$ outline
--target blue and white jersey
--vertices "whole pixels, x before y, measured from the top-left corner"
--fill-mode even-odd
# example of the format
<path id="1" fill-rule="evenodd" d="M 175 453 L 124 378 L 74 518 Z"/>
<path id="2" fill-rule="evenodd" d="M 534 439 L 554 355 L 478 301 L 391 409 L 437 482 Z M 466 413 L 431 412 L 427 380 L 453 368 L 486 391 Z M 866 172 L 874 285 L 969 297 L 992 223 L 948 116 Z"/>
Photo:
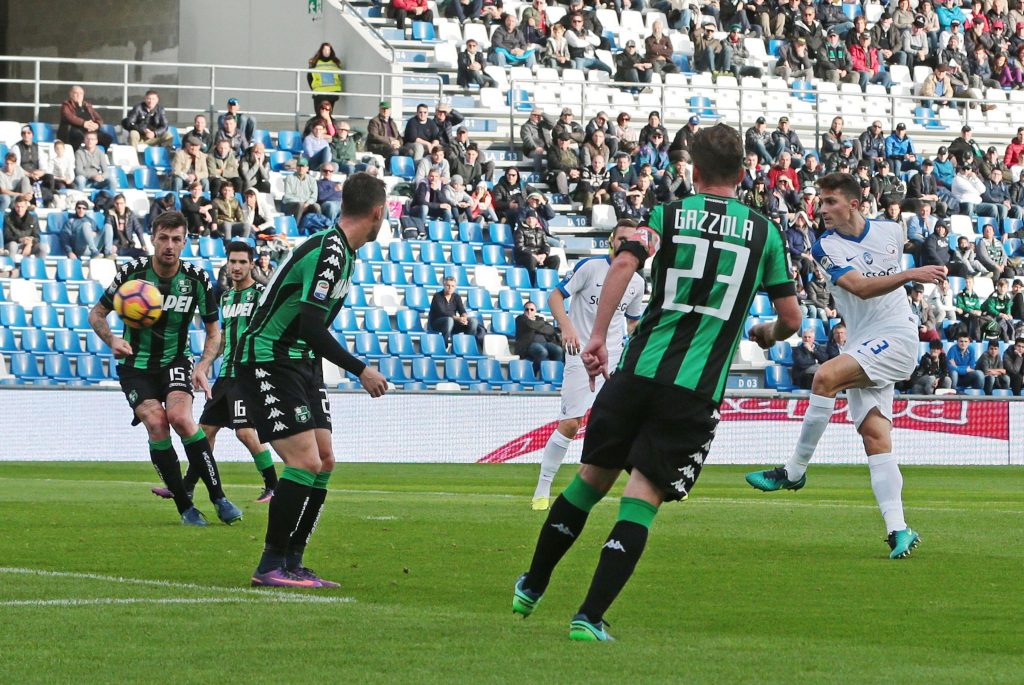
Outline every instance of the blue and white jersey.
<path id="1" fill-rule="evenodd" d="M 568 316 L 576 331 L 582 346 L 586 345 L 592 332 L 602 288 L 611 263 L 611 257 L 594 257 L 580 260 L 556 287 L 564 297 L 569 298 L 568 307 Z M 640 273 L 633 273 L 622 300 L 617 307 L 610 323 L 607 338 L 607 346 L 610 358 L 617 355 L 621 351 L 626 330 L 625 319 L 638 320 L 643 312 L 644 281 Z"/>
<path id="2" fill-rule="evenodd" d="M 863 233 L 857 237 L 845 236 L 831 229 L 827 230 L 812 248 L 812 255 L 830 278 L 830 288 L 838 309 L 848 328 L 848 338 L 851 343 L 889 335 L 899 337 L 908 336 L 917 341 L 917 325 L 902 287 L 887 294 L 867 299 L 863 299 L 836 285 L 838 279 L 853 270 L 868 278 L 883 276 L 901 272 L 903 232 L 899 224 L 889 221 L 872 219 L 866 221 Z"/>

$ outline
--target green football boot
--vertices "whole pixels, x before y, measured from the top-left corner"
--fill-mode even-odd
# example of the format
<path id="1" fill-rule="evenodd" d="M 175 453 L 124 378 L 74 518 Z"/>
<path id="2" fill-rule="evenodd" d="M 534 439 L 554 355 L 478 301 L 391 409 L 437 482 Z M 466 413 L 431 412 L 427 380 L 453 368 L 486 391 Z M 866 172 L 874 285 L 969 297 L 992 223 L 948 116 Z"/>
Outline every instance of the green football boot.
<path id="1" fill-rule="evenodd" d="M 912 550 L 918 547 L 920 543 L 920 535 L 908 527 L 903 530 L 890 532 L 887 537 L 886 541 L 891 550 L 889 557 L 891 559 L 901 559 L 909 557 Z"/>
<path id="2" fill-rule="evenodd" d="M 600 641 L 612 641 L 615 639 L 605 630 L 608 625 L 604 620 L 595 623 L 591 623 L 587 616 L 581 613 L 574 616 L 570 624 L 569 639 L 573 641 L 585 641 L 589 642 Z"/>
<path id="3" fill-rule="evenodd" d="M 761 471 L 748 473 L 745 477 L 747 483 L 756 489 L 767 492 L 776 491 L 782 489 L 793 490 L 795 491 L 803 488 L 806 482 L 806 474 L 797 481 L 790 481 L 784 467 L 781 466 L 771 470 Z"/>
<path id="4" fill-rule="evenodd" d="M 525 618 L 530 616 L 539 602 L 542 598 L 543 594 L 534 593 L 524 587 L 523 584 L 528 574 L 524 573 L 517 580 L 515 584 L 512 605 L 513 612 L 522 616 Z"/>

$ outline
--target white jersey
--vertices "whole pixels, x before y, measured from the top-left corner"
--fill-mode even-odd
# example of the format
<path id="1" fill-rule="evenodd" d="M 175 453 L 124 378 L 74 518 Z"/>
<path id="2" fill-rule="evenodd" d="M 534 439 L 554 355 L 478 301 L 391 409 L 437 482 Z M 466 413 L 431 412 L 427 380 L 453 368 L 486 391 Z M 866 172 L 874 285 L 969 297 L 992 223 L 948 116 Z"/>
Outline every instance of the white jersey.
<path id="1" fill-rule="evenodd" d="M 592 332 L 601 292 L 611 261 L 609 256 L 581 259 L 556 287 L 564 297 L 570 298 L 568 305 L 568 316 L 576 331 L 582 347 L 586 345 Z M 644 281 L 640 273 L 634 273 L 623 296 L 612 317 L 607 337 L 608 359 L 617 359 L 622 350 L 626 327 L 625 319 L 638 320 L 643 310 Z"/>
<path id="2" fill-rule="evenodd" d="M 903 270 L 901 265 L 903 238 L 903 231 L 899 224 L 887 220 L 868 219 L 860 237 L 848 237 L 829 229 L 812 248 L 812 255 L 830 277 L 830 288 L 838 310 L 846 324 L 850 343 L 857 344 L 861 341 L 886 336 L 911 338 L 916 344 L 918 337 L 916 318 L 912 313 L 904 289 L 900 288 L 881 296 L 863 299 L 835 284 L 847 272 L 856 271 L 869 278 L 898 273 Z"/>

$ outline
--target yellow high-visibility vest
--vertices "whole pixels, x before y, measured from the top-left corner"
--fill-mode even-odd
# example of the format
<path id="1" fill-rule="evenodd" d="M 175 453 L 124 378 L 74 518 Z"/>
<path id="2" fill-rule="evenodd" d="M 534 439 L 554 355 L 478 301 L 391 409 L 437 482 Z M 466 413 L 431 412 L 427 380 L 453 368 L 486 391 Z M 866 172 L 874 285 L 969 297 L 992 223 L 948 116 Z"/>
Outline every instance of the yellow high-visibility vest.
<path id="1" fill-rule="evenodd" d="M 337 75 L 330 73 L 315 72 L 311 74 L 312 78 L 311 87 L 313 91 L 320 92 L 342 92 L 342 80 L 340 74 Z M 333 61 L 320 60 L 315 64 L 314 69 L 319 70 L 326 70 L 340 72 L 339 68 Z"/>

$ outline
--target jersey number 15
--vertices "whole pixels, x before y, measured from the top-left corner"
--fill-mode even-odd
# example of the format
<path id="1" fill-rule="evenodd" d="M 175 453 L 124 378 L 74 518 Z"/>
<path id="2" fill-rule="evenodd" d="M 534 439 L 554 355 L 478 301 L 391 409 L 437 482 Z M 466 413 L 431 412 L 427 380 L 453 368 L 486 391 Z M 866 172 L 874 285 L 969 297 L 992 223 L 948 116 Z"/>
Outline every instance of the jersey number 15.
<path id="1" fill-rule="evenodd" d="M 675 244 L 693 246 L 693 258 L 691 266 L 685 269 L 671 268 L 667 270 L 663 308 L 687 313 L 692 312 L 725 320 L 730 318 L 737 298 L 750 255 L 750 251 L 747 247 L 721 241 L 711 242 L 704 238 L 675 235 L 672 239 Z M 716 273 L 715 278 L 716 283 L 711 292 L 713 295 L 719 283 L 726 285 L 719 307 L 714 307 L 700 304 L 696 305 L 676 301 L 680 279 L 700 280 L 705 276 L 709 246 L 721 251 L 732 252 L 734 257 L 731 273 Z"/>

